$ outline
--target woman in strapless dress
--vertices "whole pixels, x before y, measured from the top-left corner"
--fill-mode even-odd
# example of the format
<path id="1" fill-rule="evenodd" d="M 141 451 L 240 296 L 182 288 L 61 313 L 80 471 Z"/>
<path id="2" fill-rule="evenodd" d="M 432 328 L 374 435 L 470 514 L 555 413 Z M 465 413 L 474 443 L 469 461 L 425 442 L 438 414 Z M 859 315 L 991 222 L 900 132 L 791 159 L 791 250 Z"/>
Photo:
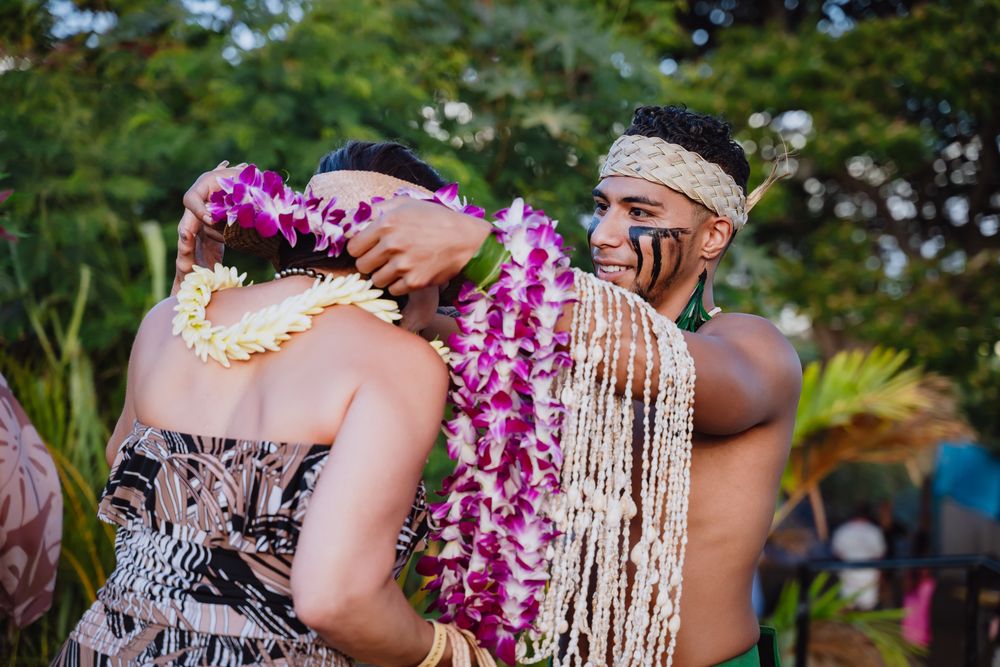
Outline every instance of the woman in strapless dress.
<path id="1" fill-rule="evenodd" d="M 56 658 L 55 665 L 350 665 L 357 661 L 381 665 L 417 665 L 430 653 L 439 633 L 410 608 L 395 579 L 427 531 L 427 507 L 420 473 L 439 429 L 449 377 L 440 354 L 421 337 L 356 305 L 330 305 L 313 316 L 308 331 L 292 331 L 277 351 L 261 351 L 225 366 L 212 357 L 199 358 L 174 331 L 176 296 L 155 305 L 141 323 L 131 354 L 124 410 L 107 448 L 111 475 L 100 497 L 99 518 L 117 526 L 116 567 Z M 314 239 L 301 234 L 294 247 L 285 239 L 258 254 L 274 260 L 281 279 L 216 291 L 200 315 L 214 325 L 228 325 L 309 290 L 318 278 L 355 274 L 352 258 L 314 251 Z M 435 190 L 445 184 L 435 171 L 400 145 L 353 142 L 325 158 L 313 188 L 338 198 L 338 204 L 391 196 L 402 184 Z M 436 292 L 423 297 L 424 311 L 436 306 Z M 451 664 L 449 647 L 439 664 Z M 414 307 L 413 318 L 428 319 Z"/>

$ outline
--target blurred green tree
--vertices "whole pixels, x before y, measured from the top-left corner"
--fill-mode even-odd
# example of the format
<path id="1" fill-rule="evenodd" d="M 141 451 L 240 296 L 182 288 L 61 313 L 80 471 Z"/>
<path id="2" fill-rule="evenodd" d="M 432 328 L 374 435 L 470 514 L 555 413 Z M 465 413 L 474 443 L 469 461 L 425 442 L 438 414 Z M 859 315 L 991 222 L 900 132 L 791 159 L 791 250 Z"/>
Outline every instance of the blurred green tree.
<path id="1" fill-rule="evenodd" d="M 751 242 L 737 243 L 736 256 L 749 244 L 765 250 L 763 281 L 732 263 L 729 282 L 760 305 L 762 287 L 772 304 L 803 316 L 817 353 L 827 358 L 847 346 L 880 344 L 908 350 L 929 369 L 956 378 L 964 393 L 966 410 L 984 439 L 996 441 L 1000 433 L 996 405 L 1000 397 L 1000 163 L 1000 120 L 995 112 L 1000 100 L 1000 48 L 989 36 L 1000 22 L 1000 3 L 993 1 L 927 3 L 871 2 L 784 3 L 797 9 L 785 10 L 771 4 L 699 2 L 683 22 L 699 24 L 712 38 L 698 56 L 671 63 L 667 99 L 683 100 L 696 109 L 720 113 L 735 123 L 759 181 L 764 167 L 784 146 L 794 154 L 790 165 L 795 176 L 766 197 L 752 219 Z M 732 28 L 706 25 L 715 11 L 722 22 L 736 22 Z"/>
<path id="2" fill-rule="evenodd" d="M 581 216 L 587 211 L 597 158 L 638 101 L 656 99 L 660 80 L 652 53 L 642 41 L 612 29 L 600 5 L 553 0 L 516 6 L 448 0 L 270 2 L 17 1 L 0 8 L 0 170 L 15 193 L 6 203 L 5 228 L 20 239 L 0 252 L 0 365 L 60 462 L 73 530 L 65 542 L 58 589 L 59 609 L 21 635 L 6 636 L 4 653 L 24 664 L 48 662 L 111 567 L 110 534 L 98 526 L 92 501 L 105 479 L 104 445 L 119 410 L 131 339 L 145 311 L 167 293 L 164 259 L 172 255 L 182 193 L 197 176 L 226 158 L 286 171 L 291 183 L 302 188 L 320 156 L 349 138 L 401 140 L 414 148 L 482 205 L 496 209 L 521 193 L 564 221 L 563 232 L 582 248 Z M 439 480 L 447 466 L 442 451 L 432 459 L 431 476 Z M 232 259 L 263 278 L 265 267 L 246 256 Z"/>
<path id="3" fill-rule="evenodd" d="M 0 168 L 3 188 L 16 191 L 5 203 L 4 229 L 20 239 L 0 249 L 0 366 L 54 452 L 76 498 L 65 505 L 82 516 L 106 475 L 102 449 L 120 404 L 130 340 L 145 310 L 165 294 L 182 192 L 200 173 L 226 158 L 286 171 L 293 185 L 303 186 L 320 156 L 348 138 L 398 139 L 412 146 L 486 208 L 498 208 L 521 194 L 556 217 L 586 266 L 583 227 L 598 159 L 638 104 L 680 103 L 729 118 L 748 151 L 757 182 L 784 143 L 795 152 L 792 177 L 766 196 L 730 253 L 717 297 L 730 310 L 745 308 L 772 317 L 794 335 L 804 358 L 829 357 L 847 346 L 880 344 L 908 351 L 916 362 L 957 382 L 973 423 L 987 440 L 1000 435 L 1000 258 L 997 45 L 992 33 L 1000 18 L 1000 0 L 917 2 L 898 0 L 793 0 L 753 3 L 737 0 L 474 2 L 451 0 L 241 0 L 235 1 L 13 0 L 0 5 Z M 59 585 L 61 608 L 20 639 L 20 662 L 47 662 L 109 566 L 110 542 L 93 519 L 71 539 Z M 262 278 L 265 268 L 246 256 L 233 259 Z M 440 457 L 431 461 L 435 476 L 447 465 Z"/>

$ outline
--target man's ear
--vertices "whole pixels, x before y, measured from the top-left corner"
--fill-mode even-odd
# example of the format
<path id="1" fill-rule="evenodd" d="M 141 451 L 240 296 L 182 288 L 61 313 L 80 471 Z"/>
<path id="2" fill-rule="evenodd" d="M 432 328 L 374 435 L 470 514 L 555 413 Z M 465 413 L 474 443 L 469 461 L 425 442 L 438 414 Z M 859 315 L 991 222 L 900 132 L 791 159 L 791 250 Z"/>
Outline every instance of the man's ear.
<path id="1" fill-rule="evenodd" d="M 728 217 L 719 216 L 712 214 L 703 223 L 703 229 L 705 229 L 704 240 L 701 250 L 701 257 L 708 261 L 713 261 L 722 255 L 726 249 L 735 231 L 734 225 Z"/>

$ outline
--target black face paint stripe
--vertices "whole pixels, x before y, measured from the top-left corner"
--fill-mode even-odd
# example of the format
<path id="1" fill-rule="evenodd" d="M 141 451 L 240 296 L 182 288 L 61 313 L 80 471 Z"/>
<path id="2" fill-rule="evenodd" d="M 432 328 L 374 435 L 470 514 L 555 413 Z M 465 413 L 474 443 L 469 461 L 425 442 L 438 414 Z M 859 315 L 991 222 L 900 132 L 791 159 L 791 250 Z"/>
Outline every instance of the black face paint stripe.
<path id="1" fill-rule="evenodd" d="M 650 278 L 650 288 L 657 282 L 662 266 L 662 240 L 669 237 L 678 242 L 681 236 L 690 234 L 691 230 L 683 228 L 665 228 L 642 226 L 637 225 L 629 228 L 629 238 L 637 257 L 636 274 L 636 280 L 641 274 L 643 263 L 643 256 L 640 245 L 640 241 L 643 236 L 649 237 L 652 243 L 653 265 Z M 671 279 L 678 272 L 682 255 L 678 252 L 670 274 Z"/>
<path id="2" fill-rule="evenodd" d="M 596 265 L 594 261 L 594 253 L 593 255 L 591 240 L 593 235 L 600 223 L 600 220 L 596 214 L 594 214 L 587 229 L 587 235 L 588 253 L 591 259 L 592 267 L 596 272 Z"/>

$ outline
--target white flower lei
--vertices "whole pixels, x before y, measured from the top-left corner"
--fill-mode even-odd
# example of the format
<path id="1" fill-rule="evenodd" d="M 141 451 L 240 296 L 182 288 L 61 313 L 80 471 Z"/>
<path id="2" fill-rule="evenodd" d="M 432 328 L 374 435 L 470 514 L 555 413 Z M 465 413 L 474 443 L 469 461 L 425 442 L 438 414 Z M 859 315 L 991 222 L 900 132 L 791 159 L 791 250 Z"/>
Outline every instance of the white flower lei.
<path id="1" fill-rule="evenodd" d="M 243 285 L 246 274 L 239 274 L 236 269 L 216 264 L 213 270 L 197 266 L 184 280 L 177 296 L 176 315 L 173 320 L 173 335 L 181 335 L 187 346 L 205 363 L 209 356 L 225 367 L 230 367 L 230 359 L 246 361 L 254 352 L 278 351 L 282 342 L 290 339 L 290 334 L 311 329 L 312 317 L 332 305 L 355 305 L 389 323 L 401 318 L 397 304 L 392 300 L 380 298 L 383 290 L 373 288 L 371 280 L 364 280 L 358 273 L 339 277 L 329 276 L 322 280 L 317 279 L 311 287 L 300 294 L 289 297 L 280 303 L 246 314 L 236 323 L 228 326 L 214 325 L 204 317 L 213 292 Z"/>

